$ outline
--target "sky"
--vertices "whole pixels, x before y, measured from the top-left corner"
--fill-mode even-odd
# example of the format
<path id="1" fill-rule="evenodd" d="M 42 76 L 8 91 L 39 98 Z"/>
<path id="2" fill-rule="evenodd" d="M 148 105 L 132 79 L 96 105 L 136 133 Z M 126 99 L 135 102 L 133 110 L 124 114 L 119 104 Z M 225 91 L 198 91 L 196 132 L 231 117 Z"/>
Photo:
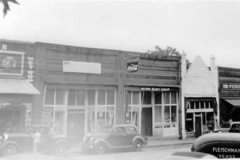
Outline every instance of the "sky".
<path id="1" fill-rule="evenodd" d="M 175 48 L 181 53 L 187 54 L 187 58 L 191 61 L 197 56 L 200 55 L 208 66 L 210 63 L 210 58 L 213 54 L 216 59 L 216 64 L 220 66 L 240 68 L 240 1 L 199 1 L 182 1 L 184 0 L 168 1 L 159 0 L 157 1 L 149 0 L 144 1 L 130 0 L 121 0 L 117 1 L 111 0 L 106 1 L 96 0 L 85 1 L 81 0 L 17 0 L 20 4 L 19 6 L 9 2 L 11 9 L 5 17 L 0 13 L 0 39 L 17 40 L 31 42 L 43 42 L 95 48 L 100 48 L 129 51 L 146 52 L 153 49 L 157 45 L 164 49 L 168 46 Z M 2 10 L 2 4 L 0 4 L 0 10 Z"/>

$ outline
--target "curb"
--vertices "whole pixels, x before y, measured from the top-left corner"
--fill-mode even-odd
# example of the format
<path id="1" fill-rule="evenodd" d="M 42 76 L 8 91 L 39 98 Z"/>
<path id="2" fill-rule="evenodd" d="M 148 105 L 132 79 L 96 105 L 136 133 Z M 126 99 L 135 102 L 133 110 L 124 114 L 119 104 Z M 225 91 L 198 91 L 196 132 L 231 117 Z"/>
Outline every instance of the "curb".
<path id="1" fill-rule="evenodd" d="M 175 143 L 161 144 L 154 144 L 150 145 L 148 144 L 143 148 L 153 148 L 162 147 L 173 146 L 188 145 L 193 144 L 193 142 L 182 142 L 180 143 Z"/>

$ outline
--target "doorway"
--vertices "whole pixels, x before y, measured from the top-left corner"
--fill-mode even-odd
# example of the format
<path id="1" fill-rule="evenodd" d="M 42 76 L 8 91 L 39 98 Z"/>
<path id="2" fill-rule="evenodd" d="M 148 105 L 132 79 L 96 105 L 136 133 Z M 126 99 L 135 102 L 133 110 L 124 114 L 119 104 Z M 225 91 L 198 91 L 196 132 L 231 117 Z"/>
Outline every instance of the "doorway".
<path id="1" fill-rule="evenodd" d="M 202 135 L 202 115 L 200 114 L 195 114 L 195 136 L 198 137 Z"/>
<path id="2" fill-rule="evenodd" d="M 152 131 L 153 133 L 152 128 L 152 108 L 142 108 L 141 123 L 142 123 L 141 132 L 144 136 L 151 136 L 153 135 Z"/>
<path id="3" fill-rule="evenodd" d="M 84 134 L 84 127 L 85 129 L 84 124 L 85 120 L 84 120 L 85 118 L 84 113 L 78 112 L 70 112 L 69 114 L 68 112 L 67 131 L 67 135 L 69 136 L 73 136 L 81 138 L 83 138 Z"/>

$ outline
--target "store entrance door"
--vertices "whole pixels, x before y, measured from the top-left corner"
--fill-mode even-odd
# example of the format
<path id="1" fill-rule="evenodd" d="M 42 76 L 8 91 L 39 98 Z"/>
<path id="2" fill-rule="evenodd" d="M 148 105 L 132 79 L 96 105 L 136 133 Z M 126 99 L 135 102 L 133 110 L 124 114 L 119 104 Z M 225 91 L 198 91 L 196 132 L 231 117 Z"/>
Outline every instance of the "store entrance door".
<path id="1" fill-rule="evenodd" d="M 152 108 L 142 108 L 142 116 L 141 120 L 142 118 L 141 122 L 142 126 L 141 127 L 141 133 L 145 136 L 150 136 L 154 135 L 152 133 Z"/>
<path id="2" fill-rule="evenodd" d="M 70 136 L 74 136 L 82 139 L 84 135 L 84 120 L 85 118 L 84 113 L 79 112 L 75 113 L 73 112 L 72 114 L 71 112 L 69 113 L 68 114 L 67 131 L 67 135 Z"/>
<path id="3" fill-rule="evenodd" d="M 202 135 L 202 118 L 201 114 L 196 114 L 195 117 L 195 136 L 198 137 Z"/>

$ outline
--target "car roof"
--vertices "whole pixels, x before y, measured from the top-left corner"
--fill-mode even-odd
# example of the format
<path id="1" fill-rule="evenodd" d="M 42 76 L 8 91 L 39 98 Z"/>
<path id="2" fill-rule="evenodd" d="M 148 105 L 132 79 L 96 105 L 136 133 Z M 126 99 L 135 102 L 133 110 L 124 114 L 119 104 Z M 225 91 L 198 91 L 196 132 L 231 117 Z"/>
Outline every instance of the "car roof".
<path id="1" fill-rule="evenodd" d="M 235 122 L 231 122 L 231 124 L 240 124 L 240 121 L 233 121 Z"/>
<path id="2" fill-rule="evenodd" d="M 212 142 L 239 142 L 240 144 L 240 134 L 238 133 L 212 133 L 210 134 L 206 134 L 202 136 L 201 136 L 195 140 L 193 144 L 194 144 L 194 148 L 196 149 L 207 143 Z"/>

